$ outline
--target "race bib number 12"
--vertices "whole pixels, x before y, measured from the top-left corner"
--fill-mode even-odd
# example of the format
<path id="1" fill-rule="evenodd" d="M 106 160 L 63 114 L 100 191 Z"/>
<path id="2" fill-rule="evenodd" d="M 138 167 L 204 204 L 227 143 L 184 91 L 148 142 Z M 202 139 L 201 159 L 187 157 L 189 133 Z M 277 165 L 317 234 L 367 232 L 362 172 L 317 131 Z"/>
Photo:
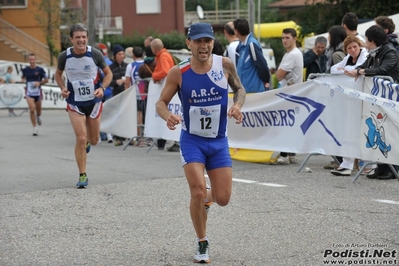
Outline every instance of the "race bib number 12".
<path id="1" fill-rule="evenodd" d="M 221 107 L 220 105 L 215 105 L 213 106 L 205 106 L 203 107 L 191 106 L 189 111 L 190 121 L 190 133 L 196 135 L 209 138 L 216 138 L 218 134 L 219 128 L 220 119 Z"/>

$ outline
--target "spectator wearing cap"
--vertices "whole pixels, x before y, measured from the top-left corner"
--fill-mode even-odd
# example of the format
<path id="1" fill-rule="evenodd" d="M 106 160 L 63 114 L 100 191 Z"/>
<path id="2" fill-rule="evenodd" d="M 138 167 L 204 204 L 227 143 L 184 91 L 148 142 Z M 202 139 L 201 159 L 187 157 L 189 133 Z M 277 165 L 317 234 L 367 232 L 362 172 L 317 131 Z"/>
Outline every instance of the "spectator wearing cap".
<path id="1" fill-rule="evenodd" d="M 171 130 L 176 130 L 176 125 L 182 123 L 180 135 L 181 145 L 181 161 L 190 190 L 190 213 L 196 236 L 196 252 L 194 256 L 194 263 L 209 263 L 209 240 L 207 234 L 207 212 L 212 202 L 221 206 L 227 205 L 230 200 L 232 188 L 232 165 L 227 136 L 227 116 L 234 118 L 237 124 L 241 123 L 242 119 L 241 107 L 245 100 L 245 91 L 230 59 L 213 54 L 214 35 L 212 26 L 207 23 L 195 23 L 190 25 L 186 42 L 187 47 L 192 51 L 192 56 L 182 64 L 172 68 L 169 73 L 156 106 L 158 115 L 166 121 L 166 126 Z M 183 109 L 182 116 L 171 111 L 168 107 L 171 100 L 178 93 Z M 232 100 L 233 104 L 228 106 L 228 84 L 234 93 Z M 207 187 L 204 175 L 206 169 L 211 185 Z M 200 114 L 204 108 L 208 111 L 206 115 Z M 201 126 L 200 120 L 206 122 L 206 126 Z M 208 97 L 211 95 L 218 95 L 218 97 Z"/>
<path id="2" fill-rule="evenodd" d="M 110 68 L 113 74 L 113 79 L 110 85 L 112 88 L 112 95 L 114 96 L 124 91 L 125 76 L 127 64 L 124 62 L 125 54 L 125 50 L 121 45 L 117 44 L 113 46 L 113 53 L 114 61 L 110 66 Z M 119 146 L 122 145 L 123 138 L 121 138 L 117 136 L 115 136 L 115 146 Z"/>
<path id="3" fill-rule="evenodd" d="M 113 96 L 117 95 L 118 94 L 123 91 L 124 91 L 124 86 L 125 80 L 124 78 L 126 70 L 127 65 L 124 61 L 125 56 L 124 49 L 121 45 L 117 44 L 113 46 L 113 56 L 114 60 L 113 62 L 110 66 L 111 70 L 113 73 L 113 81 L 111 82 L 111 86 L 113 90 Z"/>
<path id="4" fill-rule="evenodd" d="M 237 48 L 239 56 L 237 62 L 237 72 L 245 88 L 247 93 L 262 92 L 269 89 L 270 83 L 270 72 L 261 47 L 257 40 L 253 36 L 250 30 L 248 21 L 242 18 L 234 20 L 234 32 L 240 42 Z"/>

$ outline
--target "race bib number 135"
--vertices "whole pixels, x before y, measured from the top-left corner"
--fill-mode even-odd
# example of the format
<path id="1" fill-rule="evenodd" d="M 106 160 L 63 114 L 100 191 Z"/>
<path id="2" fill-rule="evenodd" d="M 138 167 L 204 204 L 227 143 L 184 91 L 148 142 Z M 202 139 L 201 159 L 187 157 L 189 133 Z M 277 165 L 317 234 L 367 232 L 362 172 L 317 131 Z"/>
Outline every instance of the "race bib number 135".
<path id="1" fill-rule="evenodd" d="M 95 98 L 94 93 L 94 85 L 93 80 L 89 79 L 88 80 L 84 80 L 74 81 L 72 83 L 74 91 L 75 101 L 79 102 L 84 101 L 89 101 Z"/>

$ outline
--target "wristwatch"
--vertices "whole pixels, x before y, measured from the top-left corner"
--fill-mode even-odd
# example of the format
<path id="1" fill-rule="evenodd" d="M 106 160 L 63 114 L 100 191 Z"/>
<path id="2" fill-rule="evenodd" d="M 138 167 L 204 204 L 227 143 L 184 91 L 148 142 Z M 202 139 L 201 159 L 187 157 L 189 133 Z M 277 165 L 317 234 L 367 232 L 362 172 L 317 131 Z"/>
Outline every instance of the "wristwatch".
<path id="1" fill-rule="evenodd" d="M 357 69 L 357 75 L 361 75 L 360 72 L 361 69 Z"/>
<path id="2" fill-rule="evenodd" d="M 104 91 L 102 92 L 105 92 L 105 90 L 102 86 L 98 87 L 100 88 Z"/>

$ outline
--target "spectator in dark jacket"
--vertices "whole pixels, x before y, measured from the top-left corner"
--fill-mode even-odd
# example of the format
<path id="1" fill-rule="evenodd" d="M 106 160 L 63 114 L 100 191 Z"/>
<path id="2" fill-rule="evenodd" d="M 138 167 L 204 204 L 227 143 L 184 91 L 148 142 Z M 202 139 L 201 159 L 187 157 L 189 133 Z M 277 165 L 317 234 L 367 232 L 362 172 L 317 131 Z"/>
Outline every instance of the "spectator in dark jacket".
<path id="1" fill-rule="evenodd" d="M 124 91 L 125 75 L 127 65 L 124 61 L 125 56 L 124 49 L 123 47 L 117 44 L 113 46 L 113 54 L 114 60 L 112 64 L 111 63 L 110 68 L 113 74 L 113 79 L 110 85 L 112 88 L 113 92 L 113 96 L 114 96 Z"/>
<path id="2" fill-rule="evenodd" d="M 399 82 L 399 60 L 397 51 L 392 47 L 388 41 L 386 32 L 380 27 L 375 25 L 367 29 L 365 34 L 366 36 L 366 44 L 369 51 L 369 55 L 365 63 L 355 69 L 355 70 L 344 72 L 348 75 L 356 78 L 360 75 L 371 76 L 381 75 L 382 76 L 391 76 L 395 83 Z"/>
<path id="3" fill-rule="evenodd" d="M 306 69 L 306 79 L 308 78 L 309 74 L 314 73 L 325 73 L 326 69 L 327 57 L 325 53 L 326 50 L 327 40 L 325 37 L 321 36 L 317 38 L 316 37 L 315 44 L 312 50 L 307 51 L 304 55 L 304 66 Z"/>
<path id="4" fill-rule="evenodd" d="M 399 83 L 399 55 L 389 42 L 385 30 L 379 26 L 375 25 L 365 31 L 366 39 L 366 44 L 369 51 L 369 55 L 365 63 L 351 71 L 346 71 L 345 74 L 357 78 L 361 75 L 370 76 L 374 76 L 378 75 L 383 76 L 391 76 L 395 83 Z M 387 164 L 379 164 L 372 174 L 367 175 L 367 178 L 384 180 L 396 178 Z M 397 169 L 398 169 L 398 166 L 393 166 Z"/>
<path id="5" fill-rule="evenodd" d="M 399 52 L 399 46 L 398 37 L 395 33 L 394 35 L 395 27 L 396 27 L 392 19 L 386 16 L 377 16 L 379 17 L 375 18 L 376 25 L 381 27 L 385 32 L 386 33 L 388 38 L 388 42 Z"/>
<path id="6" fill-rule="evenodd" d="M 113 48 L 113 53 L 114 61 L 110 66 L 110 68 L 113 74 L 113 79 L 110 85 L 112 89 L 112 95 L 114 96 L 124 91 L 125 75 L 127 65 L 124 61 L 125 55 L 124 48 L 120 45 L 116 44 Z M 114 136 L 115 140 L 115 146 L 119 146 L 124 144 L 121 142 L 125 139 L 118 136 Z"/>

